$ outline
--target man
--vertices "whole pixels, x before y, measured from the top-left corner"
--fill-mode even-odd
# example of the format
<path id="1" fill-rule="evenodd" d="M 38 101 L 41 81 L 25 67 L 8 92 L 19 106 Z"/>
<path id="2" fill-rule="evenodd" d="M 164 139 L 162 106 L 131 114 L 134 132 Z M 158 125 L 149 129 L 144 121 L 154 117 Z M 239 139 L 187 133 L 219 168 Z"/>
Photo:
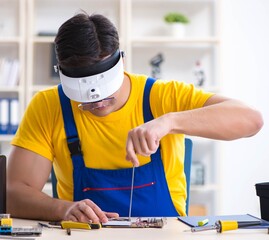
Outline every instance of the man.
<path id="1" fill-rule="evenodd" d="M 47 89 L 36 94 L 29 105 L 15 137 L 12 142 L 13 148 L 9 158 L 8 175 L 8 212 L 17 217 L 48 220 L 63 220 L 105 222 L 111 217 L 128 216 L 132 172 L 135 165 L 135 174 L 133 198 L 132 216 L 170 216 L 185 215 L 186 185 L 184 171 L 184 134 L 222 140 L 230 140 L 255 135 L 261 128 L 264 123 L 259 112 L 238 101 L 196 89 L 191 85 L 176 81 L 153 80 L 145 76 L 123 72 L 123 54 L 119 49 L 119 40 L 117 30 L 108 19 L 100 15 L 89 16 L 85 13 L 80 13 L 68 20 L 60 27 L 55 40 L 56 52 L 58 63 L 57 69 L 60 75 L 61 85 Z M 59 199 L 53 199 L 41 191 L 48 178 L 53 165 L 56 173 Z"/>

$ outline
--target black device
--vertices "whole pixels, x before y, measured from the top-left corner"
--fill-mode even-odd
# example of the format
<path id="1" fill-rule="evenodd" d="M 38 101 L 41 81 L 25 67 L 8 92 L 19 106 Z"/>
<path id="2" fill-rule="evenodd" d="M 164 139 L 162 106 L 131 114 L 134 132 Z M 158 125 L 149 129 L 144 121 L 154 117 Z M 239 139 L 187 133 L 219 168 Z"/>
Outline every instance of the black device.
<path id="1" fill-rule="evenodd" d="M 269 182 L 263 182 L 255 184 L 256 190 L 257 197 L 258 195 L 260 199 L 260 208 L 261 218 L 264 220 L 269 221 Z M 269 231 L 269 229 L 267 230 Z M 269 234 L 269 232 L 267 233 Z"/>
<path id="2" fill-rule="evenodd" d="M 152 67 L 152 72 L 151 74 L 153 78 L 160 78 L 161 76 L 161 71 L 160 66 L 161 64 L 164 60 L 163 54 L 161 53 L 159 53 L 150 60 L 150 63 Z"/>
<path id="3" fill-rule="evenodd" d="M 2 155 L 0 155 L 0 214 L 2 213 L 6 213 L 6 156 Z"/>

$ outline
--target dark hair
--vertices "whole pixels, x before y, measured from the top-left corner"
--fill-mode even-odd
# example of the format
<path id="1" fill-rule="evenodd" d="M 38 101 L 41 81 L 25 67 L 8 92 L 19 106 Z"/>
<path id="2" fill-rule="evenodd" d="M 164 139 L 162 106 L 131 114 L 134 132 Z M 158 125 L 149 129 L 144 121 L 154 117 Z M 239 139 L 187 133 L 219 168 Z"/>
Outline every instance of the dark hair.
<path id="1" fill-rule="evenodd" d="M 83 12 L 78 14 L 77 14 L 62 24 L 59 29 L 54 42 L 55 46 L 56 56 L 60 67 L 79 67 L 88 66 L 97 63 L 105 57 L 114 53 L 119 47 L 119 39 L 117 30 L 111 21 L 102 15 L 96 14 L 89 16 L 87 13 Z"/>

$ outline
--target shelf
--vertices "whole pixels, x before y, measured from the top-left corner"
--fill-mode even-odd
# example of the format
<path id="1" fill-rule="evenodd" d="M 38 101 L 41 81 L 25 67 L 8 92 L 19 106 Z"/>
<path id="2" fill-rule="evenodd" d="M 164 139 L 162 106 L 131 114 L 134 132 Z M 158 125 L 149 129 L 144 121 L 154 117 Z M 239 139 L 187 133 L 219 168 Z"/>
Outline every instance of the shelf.
<path id="1" fill-rule="evenodd" d="M 20 86 L 0 86 L 0 92 L 5 92 L 10 93 L 15 92 L 19 92 L 23 91 L 23 88 Z"/>
<path id="2" fill-rule="evenodd" d="M 199 38 L 189 37 L 181 38 L 165 36 L 166 37 L 157 36 L 155 37 L 146 37 L 134 38 L 130 40 L 132 44 L 145 44 L 149 43 L 150 44 L 154 43 L 159 44 L 168 44 L 172 43 L 181 44 L 218 44 L 220 43 L 220 39 L 216 37 L 207 37 Z"/>
<path id="3" fill-rule="evenodd" d="M 51 37 L 53 36 L 41 36 L 43 37 L 38 36 L 37 37 L 33 37 L 31 40 L 34 42 L 32 43 L 53 43 L 55 38 L 55 36 Z"/>
<path id="4" fill-rule="evenodd" d="M 10 142 L 14 136 L 15 135 L 6 135 L 0 134 L 0 142 Z"/>
<path id="5" fill-rule="evenodd" d="M 8 44 L 13 43 L 19 43 L 23 40 L 22 39 L 21 37 L 17 37 L 13 36 L 15 37 L 0 37 L 0 44 L 5 43 L 10 43 Z"/>

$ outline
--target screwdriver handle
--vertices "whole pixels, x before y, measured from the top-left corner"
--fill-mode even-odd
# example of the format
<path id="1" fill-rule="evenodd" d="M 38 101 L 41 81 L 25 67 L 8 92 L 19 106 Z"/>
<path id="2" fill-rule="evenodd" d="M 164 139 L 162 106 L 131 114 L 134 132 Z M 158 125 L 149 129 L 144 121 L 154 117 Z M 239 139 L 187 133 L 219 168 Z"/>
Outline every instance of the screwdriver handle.
<path id="1" fill-rule="evenodd" d="M 252 226 L 256 226 L 261 224 L 261 222 L 259 221 L 224 221 L 220 220 L 215 223 L 216 226 L 217 232 L 221 233 L 225 231 L 234 230 L 239 229 L 237 228 L 242 228 Z"/>
<path id="2" fill-rule="evenodd" d="M 236 221 L 224 221 L 220 220 L 215 223 L 215 224 L 217 228 L 216 228 L 218 233 L 222 233 L 224 231 L 234 230 L 238 229 L 238 222 Z"/>

